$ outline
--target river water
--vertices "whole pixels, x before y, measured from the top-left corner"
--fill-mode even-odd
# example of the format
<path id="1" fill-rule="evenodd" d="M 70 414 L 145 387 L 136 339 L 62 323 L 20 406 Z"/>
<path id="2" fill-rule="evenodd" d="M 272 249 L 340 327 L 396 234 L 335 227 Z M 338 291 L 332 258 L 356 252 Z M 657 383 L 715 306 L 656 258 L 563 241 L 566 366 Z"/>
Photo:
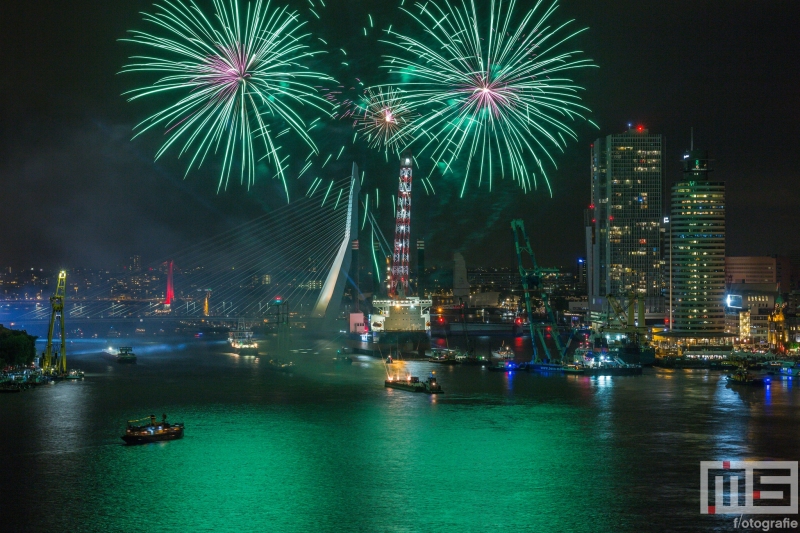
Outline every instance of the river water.
<path id="1" fill-rule="evenodd" d="M 379 360 L 360 355 L 351 366 L 333 363 L 338 341 L 299 335 L 293 339 L 291 357 L 297 368 L 291 375 L 272 371 L 264 358 L 238 357 L 228 352 L 227 342 L 192 339 L 123 341 L 136 349 L 138 365 L 120 365 L 102 351 L 109 341 L 79 339 L 70 344 L 70 366 L 86 370 L 85 381 L 58 384 L 0 398 L 2 476 L 0 529 L 12 531 L 144 531 L 407 532 L 574 531 L 578 532 L 727 531 L 733 529 L 732 517 L 699 515 L 699 464 L 700 460 L 798 459 L 800 439 L 800 383 L 775 382 L 765 389 L 732 388 L 718 371 L 646 369 L 642 377 L 590 377 L 492 373 L 478 367 L 439 367 L 423 362 L 402 363 L 412 374 L 424 377 L 435 369 L 446 394 L 431 396 L 383 388 L 385 369 Z M 184 440 L 126 448 L 120 439 L 126 421 L 154 413 L 187 423 Z M 484 348 L 501 340 L 483 339 Z"/>

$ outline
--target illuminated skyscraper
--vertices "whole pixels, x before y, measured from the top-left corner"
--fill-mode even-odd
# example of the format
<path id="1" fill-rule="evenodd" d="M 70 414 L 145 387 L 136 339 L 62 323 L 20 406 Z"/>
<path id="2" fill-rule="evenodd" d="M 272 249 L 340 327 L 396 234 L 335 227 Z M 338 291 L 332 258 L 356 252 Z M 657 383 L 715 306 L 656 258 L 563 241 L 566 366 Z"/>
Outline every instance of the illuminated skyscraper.
<path id="1" fill-rule="evenodd" d="M 599 311 L 607 294 L 623 298 L 632 293 L 645 297 L 647 312 L 664 312 L 664 304 L 661 292 L 661 256 L 660 227 L 662 215 L 662 174 L 663 140 L 661 134 L 651 134 L 642 125 L 622 133 L 597 139 L 592 146 L 592 201 L 587 217 L 587 248 L 589 305 L 592 310 Z"/>
<path id="2" fill-rule="evenodd" d="M 701 337 L 705 335 L 717 336 L 725 331 L 725 316 L 723 307 L 725 290 L 725 186 L 723 182 L 709 181 L 708 174 L 711 170 L 707 152 L 694 149 L 683 156 L 683 180 L 672 186 L 670 227 L 671 233 L 671 251 L 667 261 L 671 266 L 672 331 L 679 334 Z"/>

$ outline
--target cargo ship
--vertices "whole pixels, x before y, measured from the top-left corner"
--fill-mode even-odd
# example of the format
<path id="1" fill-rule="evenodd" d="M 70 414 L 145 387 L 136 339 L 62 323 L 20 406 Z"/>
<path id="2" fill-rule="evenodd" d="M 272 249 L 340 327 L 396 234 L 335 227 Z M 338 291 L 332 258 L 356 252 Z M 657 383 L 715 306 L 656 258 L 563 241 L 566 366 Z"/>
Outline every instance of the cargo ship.
<path id="1" fill-rule="evenodd" d="M 154 414 L 147 418 L 128 421 L 125 434 L 121 437 L 128 445 L 144 444 L 156 442 L 175 440 L 183 438 L 184 430 L 184 423 L 168 423 L 166 415 L 162 415 L 162 422 L 158 425 Z M 149 419 L 149 423 L 144 425 L 135 425 L 139 422 Z"/>

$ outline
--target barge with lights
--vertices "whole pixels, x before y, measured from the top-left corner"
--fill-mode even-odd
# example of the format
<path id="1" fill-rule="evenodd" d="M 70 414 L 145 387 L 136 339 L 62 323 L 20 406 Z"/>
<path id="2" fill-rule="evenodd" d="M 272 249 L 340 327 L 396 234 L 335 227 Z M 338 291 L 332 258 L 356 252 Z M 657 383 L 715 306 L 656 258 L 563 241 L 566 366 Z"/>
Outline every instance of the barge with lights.
<path id="1" fill-rule="evenodd" d="M 133 445 L 175 440 L 183 438 L 184 430 L 184 423 L 171 423 L 167 422 L 167 417 L 163 414 L 161 423 L 156 423 L 156 416 L 151 414 L 149 418 L 128 421 L 125 434 L 121 437 L 126 444 Z M 142 425 L 136 425 L 136 423 L 141 422 L 149 419 L 149 423 Z"/>
<path id="2" fill-rule="evenodd" d="M 414 392 L 432 394 L 442 394 L 444 392 L 434 376 L 429 377 L 426 381 L 422 382 L 418 377 L 408 375 L 406 378 L 390 377 L 385 380 L 385 387 L 408 391 L 409 392 Z"/>

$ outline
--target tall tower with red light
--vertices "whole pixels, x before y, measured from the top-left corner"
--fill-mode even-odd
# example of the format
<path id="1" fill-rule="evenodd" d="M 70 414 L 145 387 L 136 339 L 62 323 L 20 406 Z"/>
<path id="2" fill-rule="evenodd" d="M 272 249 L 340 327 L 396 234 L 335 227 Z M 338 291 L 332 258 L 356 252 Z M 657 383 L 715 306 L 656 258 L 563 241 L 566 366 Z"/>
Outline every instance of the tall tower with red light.
<path id="1" fill-rule="evenodd" d="M 174 299 L 173 271 L 174 265 L 172 259 L 168 263 L 168 269 L 167 282 L 166 297 L 164 303 L 165 306 L 170 306 Z"/>
<path id="2" fill-rule="evenodd" d="M 396 221 L 394 245 L 389 291 L 390 297 L 409 296 L 410 225 L 411 219 L 411 199 L 413 156 L 411 152 L 407 150 L 401 153 L 399 182 L 396 211 Z"/>

